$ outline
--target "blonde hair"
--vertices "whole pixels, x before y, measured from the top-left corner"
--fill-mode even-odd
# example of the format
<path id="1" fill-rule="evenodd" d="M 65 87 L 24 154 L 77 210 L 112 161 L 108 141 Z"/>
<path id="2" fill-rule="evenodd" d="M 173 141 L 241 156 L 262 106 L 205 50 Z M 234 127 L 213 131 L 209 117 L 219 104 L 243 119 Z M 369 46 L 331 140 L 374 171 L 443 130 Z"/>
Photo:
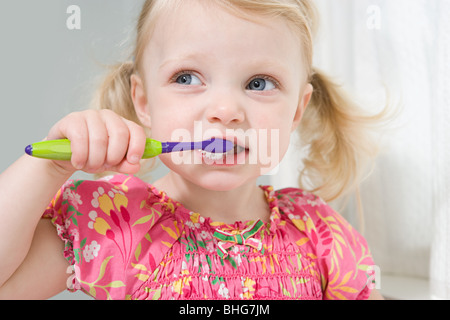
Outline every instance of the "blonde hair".
<path id="1" fill-rule="evenodd" d="M 359 183 L 364 175 L 368 163 L 377 153 L 377 146 L 370 132 L 385 114 L 367 115 L 352 102 L 341 88 L 322 72 L 313 67 L 313 41 L 317 26 L 318 15 L 312 0 L 208 0 L 205 5 L 217 4 L 237 15 L 251 19 L 255 14 L 260 17 L 281 17 L 287 20 L 298 36 L 303 49 L 304 65 L 307 75 L 307 80 L 314 88 L 311 100 L 305 112 L 298 130 L 302 144 L 308 149 L 299 181 L 299 187 L 314 192 L 328 202 L 352 191 Z M 137 23 L 136 45 L 134 49 L 134 60 L 112 66 L 111 71 L 98 91 L 94 100 L 94 107 L 113 110 L 120 115 L 141 124 L 134 110 L 131 94 L 130 78 L 133 73 L 142 73 L 142 57 L 157 18 L 163 10 L 179 5 L 185 0 L 146 0 Z"/>

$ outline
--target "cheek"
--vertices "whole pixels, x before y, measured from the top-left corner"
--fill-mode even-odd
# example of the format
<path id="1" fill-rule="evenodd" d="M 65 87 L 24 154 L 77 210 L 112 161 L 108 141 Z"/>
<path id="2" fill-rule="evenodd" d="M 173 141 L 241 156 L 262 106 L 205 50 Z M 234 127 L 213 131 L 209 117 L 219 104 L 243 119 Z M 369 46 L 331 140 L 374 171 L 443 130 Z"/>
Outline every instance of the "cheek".
<path id="1" fill-rule="evenodd" d="M 283 108 L 274 108 L 268 112 L 262 112 L 256 113 L 257 117 L 253 123 L 253 127 L 260 128 L 260 130 L 264 130 L 271 131 L 278 133 L 280 140 L 286 139 L 290 134 L 294 118 L 294 111 L 285 107 Z M 280 110 L 275 112 L 272 110 Z"/>
<path id="2" fill-rule="evenodd" d="M 151 122 L 152 138 L 162 141 L 169 141 L 173 139 L 172 137 L 181 133 L 178 133 L 179 129 L 185 128 L 186 122 L 186 116 L 179 112 L 176 112 L 167 99 L 161 98 L 163 99 L 152 99 L 149 112 L 150 112 Z"/>
<path id="3" fill-rule="evenodd" d="M 152 138 L 163 142 L 170 141 L 190 141 L 191 137 L 191 132 L 182 125 L 186 123 L 184 122 L 182 123 L 170 116 L 165 116 L 159 117 L 152 118 Z"/>
<path id="4" fill-rule="evenodd" d="M 283 109 L 280 106 L 279 110 L 283 110 L 279 112 L 272 112 L 265 114 L 260 114 L 257 121 L 258 133 L 258 150 L 259 156 L 264 155 L 271 158 L 272 162 L 275 163 L 279 163 L 286 153 L 289 147 L 291 135 L 291 131 L 295 112 L 284 105 Z"/>

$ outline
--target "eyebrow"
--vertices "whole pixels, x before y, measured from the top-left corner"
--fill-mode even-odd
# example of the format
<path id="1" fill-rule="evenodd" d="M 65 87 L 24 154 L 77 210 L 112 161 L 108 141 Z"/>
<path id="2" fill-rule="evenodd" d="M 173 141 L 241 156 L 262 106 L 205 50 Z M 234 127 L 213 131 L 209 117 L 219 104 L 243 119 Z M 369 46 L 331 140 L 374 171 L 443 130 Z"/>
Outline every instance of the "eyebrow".
<path id="1" fill-rule="evenodd" d="M 173 63 L 177 63 L 181 61 L 192 61 L 196 60 L 200 61 L 204 61 L 205 58 L 209 56 L 209 55 L 202 53 L 191 53 L 189 54 L 183 55 L 173 58 L 168 59 L 162 62 L 160 66 L 159 65 L 159 70 L 160 70 L 169 65 Z"/>
<path id="2" fill-rule="evenodd" d="M 253 66 L 256 68 L 259 66 L 262 66 L 270 70 L 276 70 L 278 74 L 279 73 L 286 74 L 292 69 L 287 68 L 287 66 L 283 66 L 283 65 L 275 61 L 271 60 L 262 60 L 258 61 L 256 59 Z"/>

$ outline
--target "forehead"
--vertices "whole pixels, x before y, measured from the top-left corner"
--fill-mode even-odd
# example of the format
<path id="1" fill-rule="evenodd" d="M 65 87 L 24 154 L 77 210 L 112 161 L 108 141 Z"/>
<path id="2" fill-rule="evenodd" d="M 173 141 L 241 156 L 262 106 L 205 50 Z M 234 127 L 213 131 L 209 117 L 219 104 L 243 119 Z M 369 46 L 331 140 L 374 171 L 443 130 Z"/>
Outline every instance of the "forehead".
<path id="1" fill-rule="evenodd" d="M 269 56 L 285 59 L 292 59 L 301 60 L 300 47 L 300 42 L 291 25 L 281 17 L 265 16 L 247 11 L 226 8 L 222 5 L 218 5 L 215 1 L 167 1 L 168 5 L 160 10 L 148 43 L 153 51 L 157 51 L 164 56 L 173 50 L 185 50 L 182 54 L 189 55 L 193 50 L 202 52 L 206 55 L 217 54 L 228 55 L 240 55 L 235 51 L 247 52 L 251 50 L 260 54 L 265 53 Z"/>
<path id="2" fill-rule="evenodd" d="M 218 18 L 225 12 L 232 16 L 260 24 L 269 24 L 274 21 L 277 21 L 284 24 L 288 20 L 281 17 L 286 14 L 286 8 L 280 8 L 268 6 L 264 1 L 259 2 L 250 1 L 252 4 L 251 9 L 246 5 L 247 1 L 242 1 L 241 5 L 236 1 L 210 0 L 161 0 L 155 2 L 157 3 L 149 16 L 155 20 L 151 24 L 153 26 L 158 23 L 165 23 L 172 16 L 180 14 L 184 16 L 184 21 L 195 20 L 202 17 L 204 15 Z M 291 28 L 295 33 L 295 26 L 286 23 L 287 27 L 293 27 Z"/>

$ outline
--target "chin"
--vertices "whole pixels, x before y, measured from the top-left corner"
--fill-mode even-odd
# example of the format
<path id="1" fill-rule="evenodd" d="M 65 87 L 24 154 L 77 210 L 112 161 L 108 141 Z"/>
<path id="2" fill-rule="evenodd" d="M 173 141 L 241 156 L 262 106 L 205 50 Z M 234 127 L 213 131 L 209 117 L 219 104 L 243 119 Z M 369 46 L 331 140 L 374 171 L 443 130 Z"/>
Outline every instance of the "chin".
<path id="1" fill-rule="evenodd" d="M 196 176 L 188 178 L 191 182 L 202 188 L 213 191 L 229 191 L 234 190 L 242 186 L 251 182 L 255 183 L 257 178 L 245 178 L 241 175 L 235 174 L 231 174 L 227 172 L 211 172 L 200 176 Z"/>
<path id="2" fill-rule="evenodd" d="M 216 191 L 230 191 L 251 183 L 251 184 L 256 185 L 257 178 L 262 175 L 262 172 L 267 172 L 269 168 L 264 168 L 260 165 L 248 165 L 248 164 L 233 166 L 228 166 L 208 165 L 204 163 L 198 164 L 192 164 L 191 159 L 187 158 L 186 164 L 178 164 L 174 162 L 170 155 L 161 155 L 160 159 L 167 168 L 181 178 L 180 182 L 184 180 L 189 183 L 207 190 Z"/>

